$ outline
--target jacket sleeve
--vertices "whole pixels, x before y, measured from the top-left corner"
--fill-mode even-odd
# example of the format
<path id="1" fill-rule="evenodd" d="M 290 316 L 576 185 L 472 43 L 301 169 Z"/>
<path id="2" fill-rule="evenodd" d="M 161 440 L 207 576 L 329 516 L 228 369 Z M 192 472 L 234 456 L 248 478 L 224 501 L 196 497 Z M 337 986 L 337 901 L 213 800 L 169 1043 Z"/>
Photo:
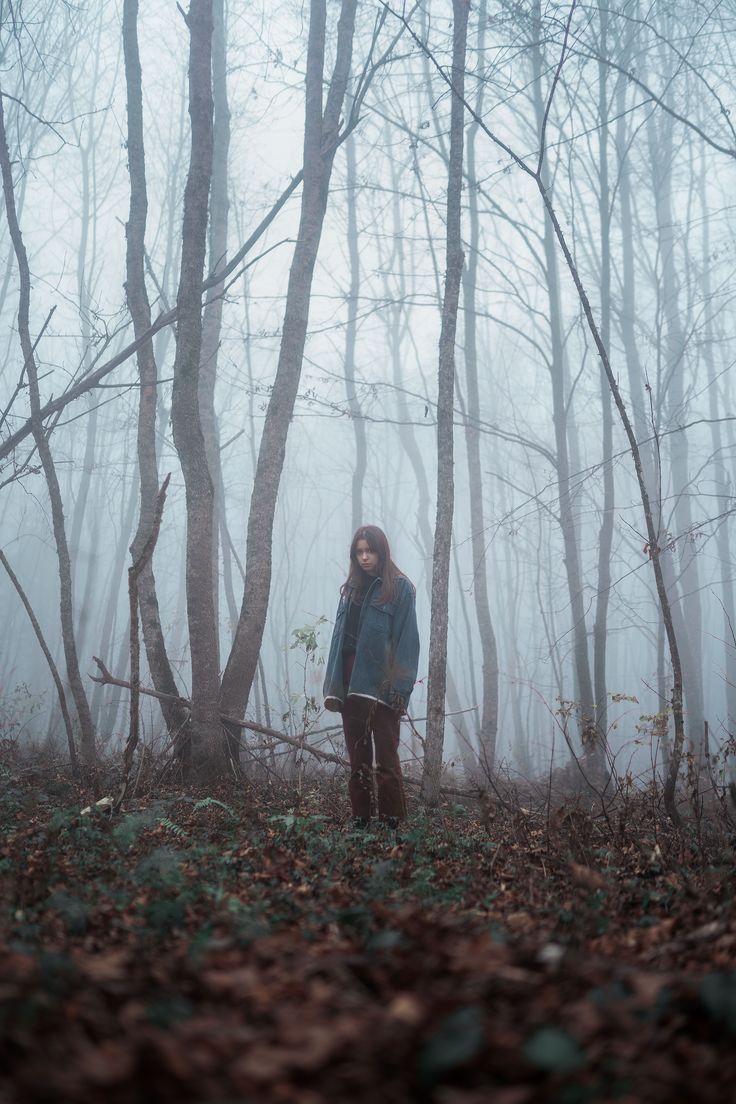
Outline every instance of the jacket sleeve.
<path id="1" fill-rule="evenodd" d="M 325 708 L 332 711 L 339 711 L 342 707 L 346 691 L 343 681 L 342 649 L 344 637 L 345 616 L 345 603 L 341 597 L 337 610 L 326 666 L 323 688 L 323 696 L 325 700 Z"/>
<path id="2" fill-rule="evenodd" d="M 392 659 L 389 684 L 389 704 L 398 712 L 402 713 L 406 711 L 417 675 L 420 646 L 416 615 L 414 588 L 410 582 L 402 579 L 400 583 L 401 589 L 401 597 L 393 619 L 393 638 Z"/>

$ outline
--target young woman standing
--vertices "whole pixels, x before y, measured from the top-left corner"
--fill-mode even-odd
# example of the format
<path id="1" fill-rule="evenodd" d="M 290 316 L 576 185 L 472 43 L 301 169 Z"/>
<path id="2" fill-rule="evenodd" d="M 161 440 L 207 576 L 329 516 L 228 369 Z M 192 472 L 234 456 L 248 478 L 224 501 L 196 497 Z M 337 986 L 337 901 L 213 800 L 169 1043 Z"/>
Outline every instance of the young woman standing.
<path id="1" fill-rule="evenodd" d="M 369 524 L 358 529 L 350 545 L 350 565 L 347 579 L 342 587 L 327 664 L 324 686 L 325 708 L 342 713 L 344 734 L 351 767 L 349 793 L 355 825 L 366 827 L 371 816 L 373 761 L 375 747 L 378 817 L 395 827 L 407 814 L 398 750 L 400 716 L 406 711 L 417 674 L 419 650 L 414 587 L 392 561 L 387 538 L 381 529 Z"/>

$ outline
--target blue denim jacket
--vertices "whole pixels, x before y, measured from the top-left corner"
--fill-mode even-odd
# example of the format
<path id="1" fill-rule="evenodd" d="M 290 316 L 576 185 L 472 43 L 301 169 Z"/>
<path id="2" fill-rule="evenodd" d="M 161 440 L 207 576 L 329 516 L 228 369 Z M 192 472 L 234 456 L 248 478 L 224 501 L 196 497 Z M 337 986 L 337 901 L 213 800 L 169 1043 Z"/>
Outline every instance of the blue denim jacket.
<path id="1" fill-rule="evenodd" d="M 376 578 L 366 591 L 360 615 L 356 653 L 349 687 L 343 684 L 343 645 L 350 595 L 342 595 L 338 606 L 326 669 L 323 691 L 326 709 L 341 711 L 348 695 L 370 698 L 403 713 L 407 708 L 417 674 L 419 651 L 419 639 L 416 619 L 414 586 L 402 575 L 397 580 L 397 600 L 380 604 L 382 582 Z"/>

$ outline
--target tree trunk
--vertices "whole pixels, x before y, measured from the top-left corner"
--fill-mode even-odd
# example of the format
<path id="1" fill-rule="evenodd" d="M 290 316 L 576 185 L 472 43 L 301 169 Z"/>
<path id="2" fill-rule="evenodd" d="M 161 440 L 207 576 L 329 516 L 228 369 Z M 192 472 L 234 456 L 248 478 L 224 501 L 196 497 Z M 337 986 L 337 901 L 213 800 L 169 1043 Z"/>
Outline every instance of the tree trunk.
<path id="1" fill-rule="evenodd" d="M 127 96 L 128 132 L 128 160 L 131 190 L 128 222 L 126 226 L 126 296 L 136 339 L 140 338 L 151 326 L 151 312 L 145 281 L 145 238 L 148 207 L 143 130 L 142 79 L 137 34 L 138 0 L 124 0 L 123 17 L 123 43 Z M 137 436 L 137 452 L 140 486 L 140 511 L 137 529 L 130 548 L 133 561 L 138 559 L 152 526 L 158 486 L 158 463 L 156 445 L 157 394 L 157 369 L 153 342 L 150 337 L 138 350 L 137 361 L 140 382 Z M 153 564 L 150 560 L 138 580 L 139 609 L 148 664 L 155 690 L 176 698 L 179 692 L 169 660 L 161 624 Z M 170 737 L 176 740 L 188 726 L 189 713 L 174 701 L 161 700 L 161 708 Z"/>
<path id="2" fill-rule="evenodd" d="M 607 691 L 607 670 L 608 614 L 611 585 L 611 557 L 614 527 L 613 429 L 611 394 L 602 364 L 599 368 L 602 417 L 602 462 L 603 496 L 601 524 L 599 535 L 596 604 L 593 634 L 595 717 L 597 729 L 596 749 L 598 757 L 596 766 L 601 779 L 607 775 L 608 768 L 605 756 L 608 728 Z M 608 44 L 608 11 L 601 8 L 599 15 L 601 61 L 598 65 L 599 179 L 600 264 L 601 282 L 601 338 L 606 348 L 610 348 L 610 316 L 611 274 L 609 164 L 608 157 L 608 67 L 606 63 Z"/>
<path id="3" fill-rule="evenodd" d="M 704 727 L 704 710 L 701 654 L 702 646 L 702 618 L 696 541 L 692 533 L 693 525 L 690 488 L 688 438 L 684 431 L 670 435 L 670 457 L 677 543 L 676 552 L 680 561 L 679 581 L 681 615 L 684 623 L 678 637 L 682 659 L 687 728 L 690 747 L 697 754 L 701 753 Z M 666 405 L 668 424 L 675 425 L 683 421 L 685 412 L 684 373 L 685 337 L 679 314 L 679 282 L 675 258 L 676 238 L 672 200 L 673 119 L 661 112 L 658 124 L 652 115 L 647 124 L 657 224 L 658 251 L 661 265 L 661 291 L 665 336 L 665 378 L 662 397 Z M 673 588 L 672 596 L 673 604 L 678 602 Z"/>
<path id="4" fill-rule="evenodd" d="M 223 267 L 227 258 L 228 228 L 228 159 L 230 139 L 230 114 L 227 95 L 226 66 L 226 46 L 224 0 L 213 0 L 212 76 L 214 109 L 212 170 L 209 235 L 209 269 L 211 273 Z M 212 556 L 213 605 L 219 625 L 219 519 L 224 507 L 224 490 L 221 466 L 219 428 L 215 408 L 215 388 L 223 309 L 223 283 L 219 283 L 209 292 L 203 313 L 199 387 L 199 403 L 208 465 L 215 492 L 215 521 L 213 529 Z M 218 651 L 216 659 L 219 670 L 219 634 L 218 630 Z"/>
<path id="5" fill-rule="evenodd" d="M 355 137 L 351 136 L 346 143 L 347 177 L 347 238 L 350 266 L 350 279 L 345 338 L 345 378 L 347 403 L 355 434 L 355 461 L 352 480 L 352 532 L 356 531 L 363 522 L 363 487 L 367 466 L 366 430 L 357 396 L 355 382 L 355 359 L 360 278 L 360 260 L 357 223 L 357 181 L 355 147 Z"/>
<path id="6" fill-rule="evenodd" d="M 724 667 L 725 671 L 726 734 L 736 735 L 736 630 L 736 601 L 734 595 L 730 533 L 733 498 L 733 483 L 724 460 L 725 453 L 720 418 L 722 411 L 730 408 L 729 403 L 719 403 L 719 391 L 714 354 L 717 337 L 714 325 L 715 306 L 712 302 L 711 271 L 711 246 L 706 185 L 707 171 L 703 161 L 700 176 L 700 196 L 703 215 L 702 270 L 702 299 L 705 305 L 706 315 L 702 353 L 707 372 L 709 408 L 713 461 L 713 475 L 716 492 L 716 512 L 720 517 L 716 540 L 717 545 L 723 620 Z"/>
<path id="7" fill-rule="evenodd" d="M 473 593 L 480 637 L 482 658 L 482 710 L 478 739 L 481 768 L 487 776 L 495 766 L 498 723 L 499 674 L 497 643 L 491 616 L 487 581 L 486 540 L 480 448 L 480 433 L 472 419 L 480 417 L 480 405 L 477 357 L 476 289 L 480 235 L 479 230 L 478 195 L 475 185 L 475 141 L 478 129 L 477 122 L 469 127 L 467 147 L 467 174 L 470 185 L 468 193 L 470 236 L 467 264 L 463 276 L 464 330 L 464 351 L 468 420 L 466 435 L 469 493 L 471 505 L 471 540 L 473 567 Z M 486 2 L 482 0 L 479 10 L 479 55 L 483 56 L 486 19 Z M 481 111 L 483 86 L 481 82 L 476 110 Z"/>
<path id="8" fill-rule="evenodd" d="M 131 488 L 121 516 L 121 529 L 106 587 L 107 600 L 102 621 L 95 644 L 95 654 L 108 660 L 119 603 L 120 586 L 125 570 L 126 546 L 130 539 L 134 521 L 136 501 L 136 489 L 133 480 Z M 104 691 L 100 684 L 96 684 L 91 697 L 91 707 L 92 713 L 99 727 L 102 699 Z"/>
<path id="9" fill-rule="evenodd" d="M 20 288 L 18 315 L 18 330 L 28 383 L 34 443 L 38 452 L 48 489 L 51 508 L 52 524 L 57 553 L 60 589 L 60 615 L 63 645 L 69 682 L 76 708 L 80 727 L 80 749 L 82 758 L 88 766 L 93 765 L 96 759 L 95 733 L 88 701 L 81 678 L 75 638 L 72 576 L 62 498 L 54 462 L 40 413 L 41 408 L 37 368 L 34 349 L 30 334 L 30 273 L 26 251 L 16 212 L 11 163 L 5 128 L 4 109 L 0 90 L 0 164 L 8 226 L 18 267 Z"/>
<path id="10" fill-rule="evenodd" d="M 264 424 L 249 511 L 246 557 L 246 579 L 240 618 L 222 682 L 222 711 L 239 718 L 244 713 L 254 678 L 264 630 L 271 584 L 273 527 L 277 498 L 284 462 L 288 430 L 298 390 L 307 331 L 312 280 L 327 206 L 329 184 L 339 130 L 340 116 L 349 77 L 357 0 L 342 0 L 335 65 L 323 113 L 323 85 L 326 15 L 326 0 L 311 0 L 305 100 L 304 176 L 299 229 L 289 277 L 278 366 Z"/>
<path id="11" fill-rule="evenodd" d="M 187 20 L 190 36 L 189 73 L 189 110 L 191 125 L 191 152 L 184 198 L 181 263 L 177 303 L 177 327 L 171 414 L 173 435 L 184 478 L 187 522 L 186 537 L 186 598 L 191 664 L 191 766 L 199 772 L 218 770 L 225 758 L 219 715 L 219 681 L 216 614 L 213 595 L 214 488 L 209 468 L 199 402 L 199 388 L 202 341 L 201 289 L 204 275 L 213 144 L 213 108 L 211 66 L 212 30 L 212 0 L 191 0 Z"/>
<path id="12" fill-rule="evenodd" d="M 437 508 L 433 560 L 426 742 L 421 794 L 423 801 L 431 807 L 439 798 L 443 748 L 447 655 L 449 573 L 454 503 L 454 448 L 453 431 L 454 409 L 455 342 L 463 259 L 461 228 L 464 119 L 463 95 L 469 0 L 453 0 L 453 42 L 452 85 L 456 92 L 451 101 L 450 146 L 447 201 L 446 270 L 439 349 L 437 423 Z"/>
<path id="13" fill-rule="evenodd" d="M 566 392 L 566 373 L 558 258 L 554 231 L 551 219 L 546 216 L 544 226 L 544 270 L 550 309 L 551 364 L 550 368 L 558 483 L 559 521 L 563 538 L 564 560 L 571 612 L 574 647 L 574 667 L 577 703 L 579 711 L 581 738 L 584 752 L 592 752 L 597 759 L 597 742 L 594 714 L 594 698 L 590 667 L 585 605 L 583 594 L 583 578 L 577 529 L 570 489 L 568 439 L 568 396 Z M 541 22 L 537 5 L 535 40 L 532 50 L 533 78 L 533 96 L 540 141 L 544 140 L 542 129 L 545 110 L 542 95 L 543 60 L 541 46 Z M 549 172 L 543 167 L 541 183 L 545 190 L 550 191 Z"/>

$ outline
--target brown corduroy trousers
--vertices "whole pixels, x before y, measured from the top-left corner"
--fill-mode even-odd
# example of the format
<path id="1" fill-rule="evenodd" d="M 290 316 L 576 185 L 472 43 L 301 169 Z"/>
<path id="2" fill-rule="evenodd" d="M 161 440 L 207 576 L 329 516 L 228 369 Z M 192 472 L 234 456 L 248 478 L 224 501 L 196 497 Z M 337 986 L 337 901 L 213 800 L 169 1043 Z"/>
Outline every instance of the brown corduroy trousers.
<path id="1" fill-rule="evenodd" d="M 387 706 L 369 699 L 352 696 L 347 699 L 342 715 L 344 734 L 350 762 L 349 794 L 354 817 L 369 818 L 371 814 L 373 783 L 373 757 L 375 748 L 378 817 L 403 819 L 406 815 L 406 805 L 398 751 L 399 745 L 400 718 L 396 712 Z"/>

